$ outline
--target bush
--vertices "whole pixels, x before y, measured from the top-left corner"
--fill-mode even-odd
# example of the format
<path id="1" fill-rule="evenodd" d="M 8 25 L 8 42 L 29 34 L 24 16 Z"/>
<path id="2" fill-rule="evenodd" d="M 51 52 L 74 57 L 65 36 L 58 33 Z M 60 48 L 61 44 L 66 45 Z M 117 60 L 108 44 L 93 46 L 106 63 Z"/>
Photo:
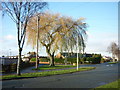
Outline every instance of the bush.
<path id="1" fill-rule="evenodd" d="M 84 64 L 84 59 L 82 57 L 80 60 L 81 65 L 82 64 Z"/>
<path id="2" fill-rule="evenodd" d="M 50 59 L 48 58 L 40 58 L 40 60 L 39 58 L 40 62 L 49 62 Z M 35 63 L 36 59 L 37 58 L 31 58 L 30 62 L 31 61 L 34 61 Z"/>
<path id="3" fill-rule="evenodd" d="M 104 63 L 105 61 L 105 59 L 103 58 L 101 58 L 101 63 Z"/>
<path id="4" fill-rule="evenodd" d="M 89 63 L 93 64 L 97 64 L 101 63 L 102 58 L 101 55 L 102 54 L 93 54 L 92 57 L 84 57 L 80 60 L 83 62 L 87 63 L 91 64 Z"/>
<path id="5" fill-rule="evenodd" d="M 36 58 L 31 58 L 30 61 L 36 61 Z"/>
<path id="6" fill-rule="evenodd" d="M 83 57 L 82 60 L 85 61 L 86 61 L 86 57 Z"/>
<path id="7" fill-rule="evenodd" d="M 67 58 L 68 62 L 72 63 L 70 64 L 77 63 L 77 58 Z M 80 63 L 80 58 L 79 61 Z"/>
<path id="8" fill-rule="evenodd" d="M 54 58 L 54 62 L 57 63 L 65 64 L 65 59 L 61 58 Z M 76 63 L 76 60 L 78 59 L 74 58 L 65 58 L 67 59 L 67 63 L 72 63 L 70 64 L 75 63 Z"/>
<path id="9" fill-rule="evenodd" d="M 56 58 L 54 58 L 54 62 L 57 63 L 59 63 L 64 64 L 64 60 L 66 59 Z"/>
<path id="10" fill-rule="evenodd" d="M 22 61 L 21 66 L 22 66 L 21 69 L 26 69 L 24 68 L 30 67 L 35 65 L 35 63 L 23 62 Z"/>
<path id="11" fill-rule="evenodd" d="M 92 57 L 87 57 L 86 60 L 87 61 L 90 63 L 92 63 L 92 62 L 94 58 Z"/>
<path id="12" fill-rule="evenodd" d="M 74 64 L 72 63 L 77 63 L 77 58 L 65 58 L 67 59 L 67 63 Z M 54 61 L 56 63 L 60 63 L 65 64 L 65 59 L 59 58 L 55 58 Z M 79 58 L 79 63 L 84 63 L 84 61 L 80 59 Z"/>
<path id="13" fill-rule="evenodd" d="M 94 56 L 93 54 L 92 64 L 97 64 L 101 63 L 101 58 L 103 57 L 99 54 L 95 54 Z"/>
<path id="14" fill-rule="evenodd" d="M 51 60 L 48 58 L 40 58 L 40 62 L 49 62 Z"/>

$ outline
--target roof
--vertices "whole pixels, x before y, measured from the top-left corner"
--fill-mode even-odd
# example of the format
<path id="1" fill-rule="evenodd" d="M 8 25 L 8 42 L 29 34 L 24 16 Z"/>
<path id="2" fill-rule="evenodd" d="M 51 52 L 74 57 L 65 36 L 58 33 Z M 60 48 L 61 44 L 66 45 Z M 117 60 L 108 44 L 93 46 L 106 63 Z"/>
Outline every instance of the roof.
<path id="1" fill-rule="evenodd" d="M 36 54 L 36 52 L 29 52 L 26 54 Z"/>

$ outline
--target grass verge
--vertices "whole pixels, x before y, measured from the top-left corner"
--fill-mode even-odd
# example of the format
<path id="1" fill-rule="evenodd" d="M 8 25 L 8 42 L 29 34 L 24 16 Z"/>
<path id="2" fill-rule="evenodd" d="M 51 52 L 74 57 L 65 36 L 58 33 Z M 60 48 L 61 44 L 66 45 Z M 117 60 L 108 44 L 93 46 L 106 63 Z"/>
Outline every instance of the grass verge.
<path id="1" fill-rule="evenodd" d="M 35 70 L 48 70 L 59 69 L 68 68 L 75 67 L 77 66 L 69 65 L 64 66 L 66 65 L 58 65 L 54 66 L 44 65 L 42 66 L 41 66 L 37 69 L 32 69 Z"/>
<path id="2" fill-rule="evenodd" d="M 48 71 L 33 73 L 25 73 L 20 75 L 22 76 L 12 75 L 5 75 L 1 77 L 0 78 L 0 79 L 5 80 L 17 79 L 26 78 L 36 77 L 47 76 L 56 75 L 63 74 L 76 72 L 81 71 L 85 71 L 95 69 L 95 67 L 84 67 L 80 68 L 78 70 L 74 69 L 61 70 L 53 71 Z"/>
<path id="3" fill-rule="evenodd" d="M 119 79 L 115 81 L 104 85 L 98 87 L 93 90 L 96 90 L 102 88 L 119 88 L 120 90 L 120 86 L 117 84 L 120 83 L 120 79 Z"/>
<path id="4" fill-rule="evenodd" d="M 109 64 L 115 64 L 119 62 L 117 62 L 109 62 Z"/>

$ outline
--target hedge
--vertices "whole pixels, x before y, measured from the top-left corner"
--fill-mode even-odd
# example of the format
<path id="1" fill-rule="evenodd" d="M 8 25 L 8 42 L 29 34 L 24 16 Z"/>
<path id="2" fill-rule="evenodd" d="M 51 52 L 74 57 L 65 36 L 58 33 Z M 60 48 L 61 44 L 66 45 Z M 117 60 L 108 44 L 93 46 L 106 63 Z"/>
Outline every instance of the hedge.
<path id="1" fill-rule="evenodd" d="M 87 61 L 92 64 L 97 64 L 101 63 L 102 60 L 103 62 L 102 56 L 99 54 L 93 54 L 93 56 L 91 57 L 84 57 L 80 60 L 83 62 L 83 60 L 86 64 L 86 60 Z"/>
<path id="2" fill-rule="evenodd" d="M 48 62 L 49 60 L 49 58 L 40 58 L 40 60 L 39 58 L 40 62 Z M 36 58 L 31 58 L 30 62 L 31 61 L 36 61 Z"/>

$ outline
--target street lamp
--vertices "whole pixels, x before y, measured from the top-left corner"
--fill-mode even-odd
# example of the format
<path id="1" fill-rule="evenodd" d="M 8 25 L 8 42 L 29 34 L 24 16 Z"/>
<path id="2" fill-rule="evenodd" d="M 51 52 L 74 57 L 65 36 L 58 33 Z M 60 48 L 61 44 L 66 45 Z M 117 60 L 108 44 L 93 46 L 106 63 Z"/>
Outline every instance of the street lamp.
<path id="1" fill-rule="evenodd" d="M 79 55 L 79 50 L 78 39 L 78 35 L 77 37 L 77 71 L 78 69 L 78 62 L 79 58 L 78 53 Z"/>
<path id="2" fill-rule="evenodd" d="M 11 49 L 9 49 L 10 53 L 9 56 L 11 56 Z"/>

